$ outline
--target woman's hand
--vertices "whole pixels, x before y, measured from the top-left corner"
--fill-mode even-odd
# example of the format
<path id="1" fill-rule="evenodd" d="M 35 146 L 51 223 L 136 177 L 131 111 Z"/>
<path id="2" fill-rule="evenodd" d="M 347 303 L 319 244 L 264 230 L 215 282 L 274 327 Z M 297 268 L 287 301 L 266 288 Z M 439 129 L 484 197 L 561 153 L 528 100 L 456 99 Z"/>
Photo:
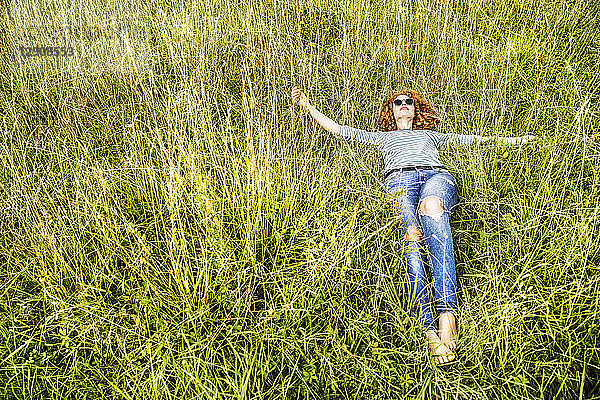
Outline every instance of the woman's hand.
<path id="1" fill-rule="evenodd" d="M 539 139 L 539 137 L 535 135 L 528 135 L 520 137 L 521 141 L 517 143 L 523 144 L 528 142 L 531 141 Z"/>
<path id="2" fill-rule="evenodd" d="M 321 111 L 316 110 L 314 106 L 310 105 L 308 100 L 304 93 L 296 87 L 292 88 L 292 97 L 293 103 L 299 105 L 307 110 L 316 121 L 326 130 L 334 134 L 339 134 L 339 124 L 334 121 L 320 112 Z"/>
<path id="3" fill-rule="evenodd" d="M 296 87 L 295 86 L 292 90 L 292 97 L 293 103 L 299 105 L 304 108 L 308 107 L 309 103 L 308 99 L 305 94 Z"/>

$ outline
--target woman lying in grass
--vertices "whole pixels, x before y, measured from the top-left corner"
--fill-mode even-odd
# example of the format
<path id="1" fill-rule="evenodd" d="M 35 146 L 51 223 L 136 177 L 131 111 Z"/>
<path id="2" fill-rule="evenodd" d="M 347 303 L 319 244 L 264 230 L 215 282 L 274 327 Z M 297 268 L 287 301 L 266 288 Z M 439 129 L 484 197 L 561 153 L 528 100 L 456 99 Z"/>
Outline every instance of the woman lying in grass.
<path id="1" fill-rule="evenodd" d="M 303 93 L 297 88 L 292 89 L 293 102 L 308 110 L 318 123 L 329 132 L 381 147 L 383 157 L 385 186 L 388 192 L 398 194 L 394 206 L 403 219 L 403 234 L 408 246 L 405 263 L 408 279 L 407 292 L 412 299 L 416 299 L 416 313 L 420 315 L 425 328 L 427 341 L 433 357 L 440 365 L 455 359 L 457 329 L 454 315 L 458 309 L 456 276 L 453 243 L 449 221 L 453 209 L 458 203 L 457 181 L 440 162 L 438 149 L 450 141 L 463 145 L 471 145 L 475 140 L 484 141 L 493 138 L 474 135 L 445 134 L 435 131 L 439 121 L 431 105 L 419 94 L 413 91 L 406 91 L 394 94 L 384 103 L 378 120 L 380 131 L 370 132 L 345 125 L 341 126 L 314 108 Z M 436 327 L 430 303 L 423 260 L 425 256 L 423 241 L 429 251 L 429 261 L 434 283 L 435 308 L 439 316 L 439 331 Z M 510 144 L 524 143 L 536 136 L 526 136 L 514 138 L 498 137 L 499 141 Z"/>

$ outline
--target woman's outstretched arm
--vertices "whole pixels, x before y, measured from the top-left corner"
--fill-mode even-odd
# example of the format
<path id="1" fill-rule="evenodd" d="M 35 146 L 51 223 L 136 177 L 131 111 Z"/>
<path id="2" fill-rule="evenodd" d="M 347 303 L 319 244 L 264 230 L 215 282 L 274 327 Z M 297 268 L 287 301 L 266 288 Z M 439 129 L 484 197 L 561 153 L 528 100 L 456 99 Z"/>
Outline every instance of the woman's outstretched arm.
<path id="1" fill-rule="evenodd" d="M 513 145 L 514 144 L 523 144 L 533 140 L 538 139 L 538 137 L 534 135 L 527 135 L 519 137 L 501 137 L 481 136 L 477 136 L 475 139 L 482 142 L 490 140 L 496 140 L 501 143 Z"/>
<path id="2" fill-rule="evenodd" d="M 520 137 L 497 137 L 489 136 L 469 135 L 451 134 L 435 132 L 430 132 L 430 135 L 434 137 L 437 142 L 437 147 L 451 142 L 467 146 L 477 142 L 484 142 L 492 140 L 496 140 L 501 143 L 513 145 L 514 144 L 523 144 L 535 139 L 539 138 L 534 135 L 528 135 Z"/>
<path id="3" fill-rule="evenodd" d="M 341 125 L 334 121 L 317 110 L 311 105 L 309 103 L 307 97 L 297 88 L 295 86 L 292 90 L 292 98 L 294 103 L 299 105 L 308 110 L 315 120 L 326 130 L 338 136 L 346 137 L 365 143 L 374 145 L 381 144 L 383 137 L 383 132 L 369 132 L 361 129 L 357 129 L 347 125 Z"/>
<path id="4" fill-rule="evenodd" d="M 305 94 L 298 89 L 295 86 L 292 90 L 292 94 L 293 102 L 299 105 L 309 111 L 312 116 L 319 124 L 322 127 L 326 130 L 336 135 L 340 135 L 339 134 L 340 125 L 336 122 L 331 119 L 320 112 L 313 106 L 309 102 Z"/>

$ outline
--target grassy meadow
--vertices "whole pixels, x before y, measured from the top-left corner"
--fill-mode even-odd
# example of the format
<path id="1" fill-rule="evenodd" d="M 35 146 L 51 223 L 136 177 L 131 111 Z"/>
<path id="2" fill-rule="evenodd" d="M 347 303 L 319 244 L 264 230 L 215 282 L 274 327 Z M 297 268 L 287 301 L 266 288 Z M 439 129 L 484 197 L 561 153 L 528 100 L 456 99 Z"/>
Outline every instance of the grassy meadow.
<path id="1" fill-rule="evenodd" d="M 196 1 L 4 0 L 1 10 L 0 119 L 0 399 L 600 399 L 600 149 L 598 100 L 600 93 L 600 8 L 593 0 L 416 0 L 330 1 L 308 0 Z M 460 295 L 458 361 L 441 369 L 430 362 L 421 327 L 402 294 L 403 241 L 383 185 L 378 148 L 330 135 L 290 100 L 293 86 L 299 86 L 318 109 L 339 123 L 374 131 L 381 103 L 394 90 L 409 88 L 422 92 L 443 118 L 442 131 L 490 136 L 538 135 L 538 141 L 512 146 L 489 142 L 442 151 L 442 160 L 459 183 L 460 202 L 452 220 Z M 73 57 L 21 56 L 15 46 L 57 46 L 65 43 L 75 51 Z"/>

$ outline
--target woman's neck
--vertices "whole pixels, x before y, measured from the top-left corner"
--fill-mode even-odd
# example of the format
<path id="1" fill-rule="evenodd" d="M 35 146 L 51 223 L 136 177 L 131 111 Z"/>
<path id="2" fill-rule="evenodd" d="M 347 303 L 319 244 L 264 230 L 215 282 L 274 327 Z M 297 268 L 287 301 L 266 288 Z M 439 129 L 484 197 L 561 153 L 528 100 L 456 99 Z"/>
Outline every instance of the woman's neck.
<path id="1" fill-rule="evenodd" d="M 412 128 L 412 123 L 413 119 L 411 118 L 403 118 L 401 119 L 397 119 L 396 121 L 398 130 L 402 130 L 407 129 L 411 130 Z"/>

